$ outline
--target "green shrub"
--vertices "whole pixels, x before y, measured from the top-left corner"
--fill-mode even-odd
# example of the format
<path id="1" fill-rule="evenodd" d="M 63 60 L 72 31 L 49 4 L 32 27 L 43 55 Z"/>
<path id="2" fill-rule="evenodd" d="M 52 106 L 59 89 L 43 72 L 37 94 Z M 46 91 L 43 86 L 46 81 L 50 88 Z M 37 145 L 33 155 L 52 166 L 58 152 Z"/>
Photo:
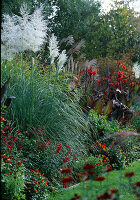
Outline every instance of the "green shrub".
<path id="1" fill-rule="evenodd" d="M 106 145 L 105 143 L 101 143 L 97 142 L 95 146 L 91 146 L 90 149 L 91 154 L 95 156 L 95 155 L 100 156 L 103 158 L 103 163 L 108 167 L 110 167 L 114 169 L 121 169 L 125 167 L 126 165 L 126 155 L 127 155 L 126 153 L 122 151 L 121 147 L 118 144 L 118 146 L 111 144 L 113 145 Z"/>
<path id="2" fill-rule="evenodd" d="M 26 187 L 25 192 L 26 196 L 26 200 L 36 200 L 47 199 L 47 198 L 49 194 L 49 188 L 47 179 L 40 173 L 38 169 L 32 170 L 27 170 L 26 168 Z"/>
<path id="3" fill-rule="evenodd" d="M 107 120 L 107 117 L 103 115 L 98 115 L 95 111 L 91 109 L 89 113 L 89 119 L 92 125 L 93 127 L 94 125 L 95 132 L 99 133 L 98 134 L 97 139 L 101 138 L 107 135 L 107 134 L 117 132 L 121 130 L 120 128 L 120 124 L 117 120 L 111 121 Z"/>
<path id="4" fill-rule="evenodd" d="M 2 196 L 1 196 L 3 200 L 8 200 L 6 199 L 15 200 L 25 200 L 25 196 L 24 192 L 25 186 L 25 169 L 22 163 L 16 158 L 15 158 L 12 156 L 1 155 L 1 192 Z"/>
<path id="5" fill-rule="evenodd" d="M 140 109 L 136 110 L 138 109 L 135 109 L 133 116 L 130 122 L 131 125 L 136 129 L 139 134 L 140 132 Z"/>

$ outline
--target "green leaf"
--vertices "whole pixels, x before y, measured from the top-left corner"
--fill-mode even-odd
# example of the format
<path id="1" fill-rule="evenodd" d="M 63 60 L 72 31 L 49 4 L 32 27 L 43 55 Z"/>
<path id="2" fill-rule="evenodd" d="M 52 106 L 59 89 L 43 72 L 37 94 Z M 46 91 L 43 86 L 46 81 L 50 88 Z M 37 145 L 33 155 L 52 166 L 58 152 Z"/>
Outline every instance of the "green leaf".
<path id="1" fill-rule="evenodd" d="M 112 112 L 113 103 L 112 100 L 111 101 L 110 100 L 104 110 L 103 114 L 109 116 Z"/>
<path id="2" fill-rule="evenodd" d="M 100 101 L 99 99 L 95 106 L 93 110 L 96 112 L 97 112 L 98 115 L 102 113 L 103 106 L 103 102 L 101 98 Z"/>

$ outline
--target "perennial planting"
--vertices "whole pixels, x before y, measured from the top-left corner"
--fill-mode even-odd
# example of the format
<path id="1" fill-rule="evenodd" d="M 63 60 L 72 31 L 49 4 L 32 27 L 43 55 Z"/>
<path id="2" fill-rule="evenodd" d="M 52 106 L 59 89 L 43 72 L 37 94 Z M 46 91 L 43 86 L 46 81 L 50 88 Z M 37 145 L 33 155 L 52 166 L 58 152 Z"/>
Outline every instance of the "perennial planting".
<path id="1" fill-rule="evenodd" d="M 62 1 L 42 2 L 39 0 L 28 3 L 23 1 L 19 2 L 17 7 L 10 12 L 8 9 L 2 16 L 1 59 L 2 71 L 1 104 L 1 191 L 3 200 L 75 200 L 80 199 L 95 200 L 106 199 L 117 200 L 121 199 L 126 200 L 140 199 L 139 146 L 139 113 L 140 109 L 139 100 L 140 84 L 138 74 L 132 70 L 133 60 L 138 59 L 137 51 L 125 48 L 118 51 L 118 46 L 114 47 L 110 41 L 115 43 L 113 32 L 114 30 L 121 36 L 117 27 L 112 31 L 112 24 L 108 29 L 108 34 L 100 35 L 101 27 L 112 14 L 103 14 L 99 9 L 97 4 L 86 2 L 79 0 L 78 4 L 85 9 L 85 5 L 88 7 L 85 16 L 86 24 L 80 32 L 74 33 L 60 40 L 62 34 L 67 34 L 65 29 L 68 25 L 65 22 L 66 18 L 71 16 L 72 12 L 67 13 L 67 9 L 73 9 L 74 13 L 77 6 L 77 0 L 67 3 Z M 97 52 L 92 51 L 88 52 L 89 39 L 92 35 L 87 39 L 85 28 L 88 32 L 90 21 L 94 21 L 94 17 L 90 15 L 94 4 L 97 17 L 94 27 L 98 25 L 96 35 L 98 40 L 94 42 L 90 39 L 97 48 Z M 134 41 L 126 36 L 126 41 L 130 47 Z M 122 9 L 127 9 L 127 3 L 122 1 Z M 85 61 L 92 54 L 96 59 Z M 72 23 L 68 29 L 76 29 Z M 112 53 L 108 48 L 108 45 L 112 45 Z M 123 57 L 129 55 L 127 62 Z M 81 39 L 81 34 L 85 37 L 85 41 Z M 102 37 L 105 41 L 103 46 L 102 42 Z M 61 12 L 64 15 L 61 21 Z M 102 51 L 103 47 L 107 49 L 106 51 Z M 117 7 L 119 13 L 121 7 Z M 85 50 L 87 55 L 82 54 Z M 5 9 L 7 4 L 3 3 Z M 123 16 L 128 13 L 124 11 Z M 137 48 L 135 44 L 133 48 Z"/>

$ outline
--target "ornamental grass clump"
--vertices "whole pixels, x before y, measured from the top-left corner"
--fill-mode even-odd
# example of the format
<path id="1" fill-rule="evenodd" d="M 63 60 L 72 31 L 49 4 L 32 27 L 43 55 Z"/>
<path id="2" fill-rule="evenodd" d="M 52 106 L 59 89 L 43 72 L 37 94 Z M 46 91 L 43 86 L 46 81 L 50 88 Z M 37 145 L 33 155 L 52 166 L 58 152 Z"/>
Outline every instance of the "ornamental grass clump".
<path id="1" fill-rule="evenodd" d="M 9 60 L 12 60 L 17 53 L 20 53 L 26 51 L 30 51 L 37 52 L 41 47 L 45 41 L 46 40 L 47 32 L 47 22 L 44 18 L 43 13 L 43 6 L 39 7 L 41 8 L 36 8 L 32 15 L 30 13 L 25 3 L 21 6 L 20 11 L 20 16 L 14 14 L 11 16 L 7 14 L 3 14 L 2 30 L 1 41 L 2 39 L 2 44 L 1 48 L 2 48 L 1 54 L 2 58 Z"/>

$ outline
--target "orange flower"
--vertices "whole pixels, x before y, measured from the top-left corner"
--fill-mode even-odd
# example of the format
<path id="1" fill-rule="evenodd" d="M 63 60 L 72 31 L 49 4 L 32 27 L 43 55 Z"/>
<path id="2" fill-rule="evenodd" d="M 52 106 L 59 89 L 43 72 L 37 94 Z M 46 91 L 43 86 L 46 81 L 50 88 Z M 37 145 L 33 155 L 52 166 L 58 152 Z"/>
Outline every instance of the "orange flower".
<path id="1" fill-rule="evenodd" d="M 37 193 L 39 191 L 36 189 L 33 190 Z"/>
<path id="2" fill-rule="evenodd" d="M 7 174 L 4 174 L 4 176 L 7 176 Z"/>
<path id="3" fill-rule="evenodd" d="M 46 187 L 47 186 L 47 182 L 45 182 Z"/>

